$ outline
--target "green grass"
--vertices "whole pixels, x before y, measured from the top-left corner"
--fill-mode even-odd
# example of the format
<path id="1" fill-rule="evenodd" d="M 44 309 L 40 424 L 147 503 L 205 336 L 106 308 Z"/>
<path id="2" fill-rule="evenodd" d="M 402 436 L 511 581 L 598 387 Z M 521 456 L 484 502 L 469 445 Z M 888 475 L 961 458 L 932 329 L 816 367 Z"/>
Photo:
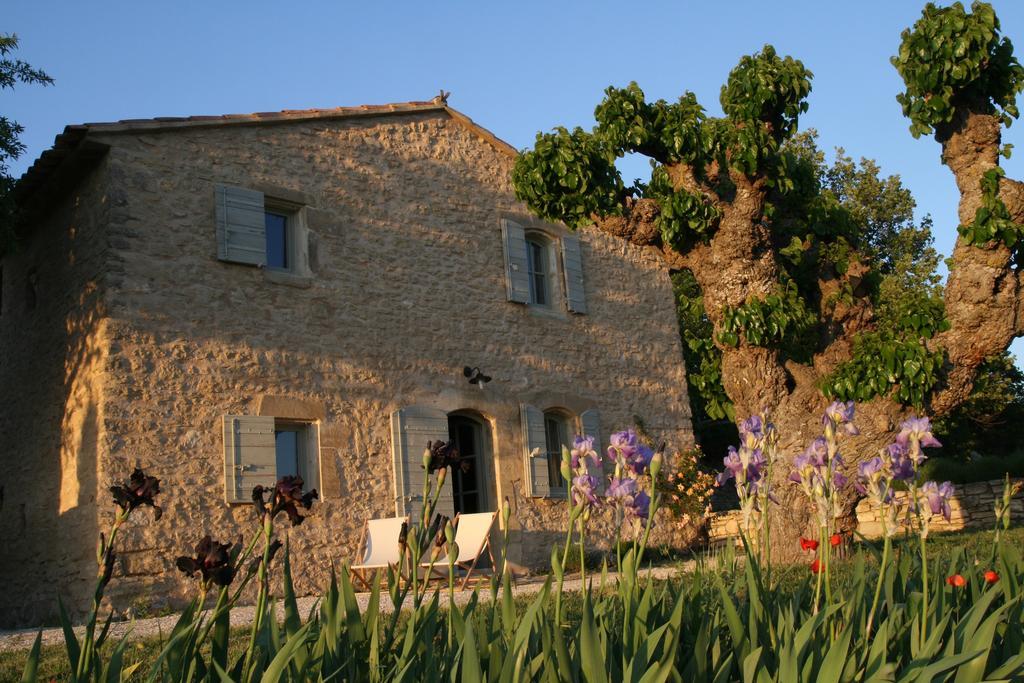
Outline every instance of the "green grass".
<path id="1" fill-rule="evenodd" d="M 929 556 L 939 561 L 939 568 L 955 552 L 961 551 L 979 560 L 979 572 L 987 568 L 984 564 L 992 546 L 993 532 L 987 530 L 934 534 L 928 540 Z M 128 663 L 141 663 L 131 681 L 145 681 L 149 668 L 158 656 L 162 648 L 161 638 L 138 640 L 129 646 L 125 658 Z M 39 671 L 39 680 L 67 680 L 68 670 L 66 653 L 62 644 L 42 647 Z M 805 563 L 772 569 L 777 592 L 793 592 L 809 571 Z M 0 681 L 15 681 L 20 680 L 28 650 L 0 652 Z M 711 594 L 714 590 L 712 574 L 721 571 L 713 558 L 695 572 L 676 580 L 702 582 Z M 836 563 L 833 581 L 838 590 L 852 579 L 853 563 L 850 558 Z M 247 626 L 233 629 L 230 649 L 233 656 L 244 651 L 249 630 Z M 566 616 L 570 622 L 578 620 L 582 607 L 581 595 L 577 593 L 565 597 Z M 869 573 L 873 574 L 880 554 L 880 544 L 869 543 L 862 546 Z M 1024 526 L 1004 532 L 1003 542 L 1019 546 L 1024 545 Z M 896 553 L 918 553 L 918 543 L 915 539 L 900 539 L 893 545 Z M 517 609 L 522 612 L 533 599 L 533 594 L 516 598 Z M 595 575 L 595 583 L 600 579 Z"/>

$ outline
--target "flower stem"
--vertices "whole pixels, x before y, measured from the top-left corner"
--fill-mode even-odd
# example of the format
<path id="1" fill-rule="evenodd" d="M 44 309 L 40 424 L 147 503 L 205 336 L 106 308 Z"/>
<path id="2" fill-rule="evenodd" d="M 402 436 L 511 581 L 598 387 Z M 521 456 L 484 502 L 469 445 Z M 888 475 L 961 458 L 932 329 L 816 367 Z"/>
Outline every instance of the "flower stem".
<path id="1" fill-rule="evenodd" d="M 929 594 L 930 590 L 928 574 L 928 562 L 926 548 L 926 535 L 922 533 L 920 537 L 920 545 L 922 565 L 922 643 L 927 641 L 928 634 L 929 602 Z"/>
<path id="2" fill-rule="evenodd" d="M 891 549 L 891 539 L 887 532 L 884 540 L 883 553 L 879 570 L 879 574 L 868 618 L 866 624 L 866 633 L 865 642 L 870 642 L 870 638 L 875 614 L 880 597 L 882 587 L 886 574 L 888 566 L 888 560 Z"/>

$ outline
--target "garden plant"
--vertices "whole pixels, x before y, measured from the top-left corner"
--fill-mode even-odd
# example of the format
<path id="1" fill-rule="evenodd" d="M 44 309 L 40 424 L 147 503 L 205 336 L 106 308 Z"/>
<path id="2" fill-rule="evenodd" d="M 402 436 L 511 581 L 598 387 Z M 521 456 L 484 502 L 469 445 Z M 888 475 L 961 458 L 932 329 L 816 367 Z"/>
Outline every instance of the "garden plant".
<path id="1" fill-rule="evenodd" d="M 156 506 L 160 482 L 137 470 L 125 484 L 111 488 L 118 508 L 111 531 L 100 537 L 96 597 L 84 636 L 76 636 L 62 608 L 70 680 L 75 681 L 485 681 L 1019 681 L 1024 674 L 1024 557 L 997 535 L 985 557 L 969 558 L 960 550 L 940 564 L 927 553 L 930 518 L 949 514 L 950 485 L 919 480 L 926 449 L 938 446 L 927 418 L 909 418 L 889 445 L 849 476 L 842 451 L 856 430 L 853 403 L 833 403 L 822 417 L 822 434 L 794 459 L 777 454 L 778 432 L 765 412 L 739 424 L 743 442 L 727 456 L 720 484 L 734 483 L 745 511 L 742 541 L 749 551 L 742 561 L 729 554 L 665 582 L 642 572 L 646 544 L 662 498 L 663 449 L 651 449 L 629 430 L 612 435 L 607 453 L 596 452 L 593 437 L 579 436 L 562 453 L 561 473 L 569 483 L 567 535 L 563 546 L 552 548 L 551 573 L 538 593 L 524 604 L 514 598 L 512 577 L 502 554 L 489 584 L 457 603 L 453 522 L 433 513 L 442 484 L 459 459 L 450 444 L 433 444 L 424 452 L 424 504 L 421 515 L 404 530 L 405 561 L 377 578 L 363 610 L 346 571 L 339 572 L 309 615 L 300 614 L 291 579 L 291 559 L 278 538 L 281 519 L 298 527 L 315 504 L 316 492 L 303 492 L 301 479 L 286 476 L 271 490 L 254 490 L 254 531 L 248 544 L 231 547 L 205 536 L 192 554 L 177 558 L 177 569 L 195 578 L 195 594 L 146 672 L 124 662 L 128 639 L 108 643 L 109 619 L 99 629 L 99 609 L 115 563 L 117 532 L 141 506 Z M 763 561 L 772 540 L 767 507 L 775 504 L 771 467 L 787 469 L 794 488 L 804 491 L 816 511 L 820 533 L 799 543 L 812 558 L 794 582 Z M 883 505 L 886 534 L 881 553 L 866 545 L 848 563 L 846 580 L 834 584 L 835 525 L 839 492 L 850 485 Z M 590 525 L 606 514 L 629 542 L 614 544 L 619 572 L 588 573 L 581 560 L 582 591 L 566 591 L 564 570 L 572 550 L 584 551 Z M 229 658 L 231 611 L 254 581 L 256 614 L 242 649 Z M 892 541 L 899 516 L 912 518 L 918 551 L 894 553 Z M 1013 488 L 1007 478 L 1005 495 L 995 502 L 996 528 L 1008 529 Z M 412 559 L 422 558 L 448 573 L 442 584 L 425 582 Z M 37 637 L 22 679 L 35 682 L 41 646 Z M 913 494 L 901 509 L 892 495 L 894 482 L 908 483 Z M 282 576 L 282 595 L 271 594 L 272 573 Z M 501 509 L 506 548 L 510 512 L 507 502 Z M 278 599 L 283 604 L 284 620 L 274 616 Z"/>

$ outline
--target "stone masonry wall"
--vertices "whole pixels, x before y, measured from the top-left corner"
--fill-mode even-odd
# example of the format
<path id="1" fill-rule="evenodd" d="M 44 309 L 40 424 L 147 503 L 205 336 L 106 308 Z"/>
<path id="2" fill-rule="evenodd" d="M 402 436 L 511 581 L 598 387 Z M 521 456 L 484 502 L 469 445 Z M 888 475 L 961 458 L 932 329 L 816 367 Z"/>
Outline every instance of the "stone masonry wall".
<path id="1" fill-rule="evenodd" d="M 525 498 L 519 403 L 579 412 L 598 407 L 604 437 L 640 418 L 651 435 L 681 449 L 692 445 L 685 380 L 670 281 L 659 256 L 600 233 L 584 231 L 583 250 L 588 316 L 540 311 L 506 301 L 500 222 L 503 216 L 531 224 L 529 214 L 512 196 L 508 176 L 514 159 L 442 112 L 418 115 L 93 135 L 111 147 L 105 163 L 110 182 L 103 397 L 98 415 L 98 467 L 80 475 L 84 483 L 101 491 L 139 465 L 162 480 L 163 519 L 156 523 L 145 509 L 126 528 L 110 595 L 113 607 L 183 602 L 195 585 L 174 569 L 174 557 L 188 551 L 206 533 L 227 541 L 253 532 L 251 506 L 224 503 L 222 415 L 256 413 L 320 422 L 322 502 L 308 522 L 289 532 L 298 593 L 314 593 L 325 586 L 331 569 L 352 558 L 363 522 L 370 517 L 395 514 L 389 414 L 413 403 L 474 412 L 490 427 L 493 454 L 491 504 L 508 496 L 513 506 L 511 558 L 526 566 L 545 562 L 564 534 L 565 502 Z M 313 276 L 309 283 L 289 282 L 256 268 L 216 260 L 214 185 L 218 183 L 263 189 L 269 197 L 298 198 L 307 206 Z M 466 383 L 462 366 L 479 366 L 494 379 L 482 390 Z M 95 535 L 82 530 L 63 552 L 92 553 Z M 53 585 L 23 584 L 35 603 L 53 599 Z M 16 569 L 26 574 L 51 561 L 55 553 L 42 553 L 28 566 Z M 67 587 L 77 612 L 87 605 L 87 593 Z M 105 493 L 99 499 L 102 525 L 109 521 L 112 509 Z"/>
<path id="2" fill-rule="evenodd" d="M 992 528 L 995 522 L 994 504 L 997 499 L 1002 499 L 1004 480 L 998 479 L 984 482 L 955 485 L 955 492 L 950 502 L 952 514 L 949 523 L 941 517 L 932 518 L 929 529 L 939 533 L 974 528 Z M 730 510 L 709 516 L 708 535 L 712 542 L 720 542 L 726 539 L 738 537 L 743 518 L 739 510 Z M 862 499 L 856 509 L 858 533 L 869 539 L 882 538 L 882 530 L 877 506 L 870 500 Z M 1017 497 L 1011 503 L 1011 520 L 1015 525 L 1024 522 L 1024 499 Z M 896 494 L 902 506 L 908 494 L 901 492 Z"/>
<path id="3" fill-rule="evenodd" d="M 955 485 L 955 493 L 950 501 L 951 515 L 949 522 L 941 517 L 934 517 L 928 529 L 935 532 L 955 531 L 970 528 L 992 528 L 995 522 L 995 501 L 1002 498 L 1005 480 L 1000 479 L 989 481 Z M 856 512 L 859 532 L 867 538 L 881 538 L 883 532 L 880 520 L 878 507 L 865 498 L 857 505 Z M 1011 501 L 1011 521 L 1017 525 L 1024 521 L 1024 499 L 1018 497 Z M 896 496 L 900 503 L 904 504 L 908 494 L 900 491 Z M 902 524 L 901 531 L 906 527 Z"/>
<path id="4" fill-rule="evenodd" d="M 4 546 L 0 556 L 0 624 L 30 623 L 55 611 L 57 591 L 76 600 L 89 593 L 95 579 L 95 541 L 97 534 L 97 461 L 104 442 L 102 393 L 106 347 L 105 323 L 101 292 L 107 244 L 104 232 L 109 204 L 105 194 L 107 170 L 103 164 L 91 171 L 72 192 L 52 198 L 52 209 L 36 226 L 34 237 L 0 261 L 0 388 L 0 538 Z"/>

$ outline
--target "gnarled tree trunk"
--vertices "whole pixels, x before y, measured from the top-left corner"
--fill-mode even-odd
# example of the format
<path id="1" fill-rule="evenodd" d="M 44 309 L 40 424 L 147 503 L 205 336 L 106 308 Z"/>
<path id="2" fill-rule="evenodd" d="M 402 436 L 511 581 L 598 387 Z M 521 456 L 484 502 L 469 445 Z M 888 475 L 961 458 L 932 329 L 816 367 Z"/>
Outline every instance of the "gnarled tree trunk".
<path id="1" fill-rule="evenodd" d="M 726 309 L 769 294 L 778 281 L 781 268 L 763 212 L 769 194 L 765 184 L 733 171 L 727 171 L 735 192 L 725 199 L 715 192 L 722 169 L 710 168 L 699 182 L 693 169 L 681 164 L 669 168 L 675 187 L 706 196 L 722 214 L 714 237 L 682 254 L 660 242 L 656 203 L 646 199 L 626 203 L 625 216 L 594 219 L 598 227 L 634 243 L 659 249 L 672 269 L 690 269 L 703 290 L 706 313 L 715 327 L 715 342 L 722 351 L 722 380 L 739 419 L 768 408 L 781 434 L 780 452 L 787 456 L 775 473 L 775 489 L 780 499 L 773 533 L 780 556 L 796 555 L 798 536 L 814 533 L 810 512 L 798 488 L 785 480 L 789 473 L 788 461 L 821 432 L 820 416 L 828 402 L 820 392 L 821 381 L 851 356 L 854 335 L 873 328 L 873 311 L 866 297 L 826 312 L 818 352 L 810 363 L 796 363 L 777 349 L 752 346 L 742 339 L 737 347 L 721 344 L 717 339 Z M 944 375 L 925 411 L 934 417 L 950 411 L 969 396 L 978 367 L 986 358 L 1005 350 L 1014 337 L 1024 334 L 1024 305 L 1020 273 L 1012 266 L 1010 250 L 1002 245 L 974 247 L 958 239 L 945 292 L 949 330 L 936 336 L 928 345 L 946 353 Z M 1000 124 L 990 113 L 966 112 L 935 137 L 943 146 L 943 161 L 954 173 L 961 195 L 959 217 L 962 224 L 970 224 L 981 201 L 982 174 L 997 165 L 1000 142 Z M 862 433 L 846 440 L 843 452 L 851 476 L 858 462 L 874 455 L 891 440 L 900 422 L 914 411 L 891 400 L 880 397 L 858 405 L 855 422 Z M 1024 222 L 1024 185 L 1004 178 L 999 195 L 1015 221 Z M 850 488 L 841 522 L 848 527 L 855 525 L 854 508 L 858 499 Z M 837 275 L 823 275 L 819 284 L 824 294 L 835 289 Z M 864 269 L 856 263 L 844 277 L 857 277 Z"/>

